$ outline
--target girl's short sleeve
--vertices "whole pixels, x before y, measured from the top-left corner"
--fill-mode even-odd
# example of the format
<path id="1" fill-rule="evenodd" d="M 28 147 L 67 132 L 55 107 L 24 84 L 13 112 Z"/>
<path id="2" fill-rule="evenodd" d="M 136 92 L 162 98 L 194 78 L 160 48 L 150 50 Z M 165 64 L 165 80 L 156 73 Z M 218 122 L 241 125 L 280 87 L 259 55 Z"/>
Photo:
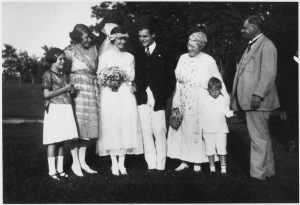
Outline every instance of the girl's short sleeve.
<path id="1" fill-rule="evenodd" d="M 42 89 L 47 89 L 52 90 L 52 84 L 51 73 L 48 71 L 47 71 L 43 74 L 42 79 Z"/>

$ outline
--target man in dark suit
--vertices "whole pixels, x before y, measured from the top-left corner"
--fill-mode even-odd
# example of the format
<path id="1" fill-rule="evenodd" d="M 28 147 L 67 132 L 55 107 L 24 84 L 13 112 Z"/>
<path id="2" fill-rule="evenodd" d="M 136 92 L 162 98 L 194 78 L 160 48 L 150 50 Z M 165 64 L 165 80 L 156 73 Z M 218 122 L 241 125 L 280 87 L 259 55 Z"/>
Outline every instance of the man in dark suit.
<path id="1" fill-rule="evenodd" d="M 149 25 L 144 25 L 139 28 L 139 40 L 142 46 L 135 54 L 136 69 L 135 78 L 135 82 L 137 87 L 136 96 L 141 123 L 145 155 L 145 159 L 148 165 L 148 170 L 164 170 L 166 161 L 166 136 L 167 128 L 166 130 L 165 112 L 167 99 L 172 95 L 175 88 L 176 83 L 174 70 L 175 68 L 175 61 L 163 46 L 155 42 L 155 33 Z"/>
<path id="2" fill-rule="evenodd" d="M 232 108 L 236 110 L 240 109 L 246 112 L 247 125 L 251 141 L 250 172 L 251 177 L 262 181 L 269 177 L 275 175 L 275 170 L 273 153 L 271 139 L 269 132 L 268 124 L 270 112 L 280 106 L 275 81 L 277 70 L 277 51 L 272 41 L 261 32 L 263 20 L 258 16 L 252 16 L 247 18 L 243 25 L 242 32 L 245 37 L 250 40 L 249 44 L 242 57 L 237 67 L 233 85 L 232 98 Z"/>

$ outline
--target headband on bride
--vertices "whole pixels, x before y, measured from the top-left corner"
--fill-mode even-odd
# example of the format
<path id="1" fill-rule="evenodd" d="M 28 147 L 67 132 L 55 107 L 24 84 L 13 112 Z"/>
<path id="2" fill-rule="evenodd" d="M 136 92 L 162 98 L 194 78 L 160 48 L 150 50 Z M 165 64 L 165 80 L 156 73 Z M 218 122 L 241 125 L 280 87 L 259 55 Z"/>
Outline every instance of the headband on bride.
<path id="1" fill-rule="evenodd" d="M 119 33 L 113 33 L 115 34 L 108 35 L 108 40 L 111 41 L 112 41 L 118 38 L 129 38 L 129 36 L 126 32 L 125 34 Z"/>

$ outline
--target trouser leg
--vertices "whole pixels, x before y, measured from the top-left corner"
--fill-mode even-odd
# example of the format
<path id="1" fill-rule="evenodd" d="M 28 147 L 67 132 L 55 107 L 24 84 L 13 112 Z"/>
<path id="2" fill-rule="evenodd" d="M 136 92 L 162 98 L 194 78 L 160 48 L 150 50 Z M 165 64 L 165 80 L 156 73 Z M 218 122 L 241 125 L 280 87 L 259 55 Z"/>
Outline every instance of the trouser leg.
<path id="1" fill-rule="evenodd" d="M 141 127 L 143 136 L 144 150 L 145 159 L 147 163 L 148 167 L 148 169 L 155 169 L 156 167 L 156 151 L 154 141 L 152 128 L 151 123 L 152 122 L 151 117 L 151 107 L 147 105 L 139 105 L 138 108 L 140 119 Z"/>
<path id="2" fill-rule="evenodd" d="M 269 177 L 275 175 L 275 171 L 273 153 L 270 134 L 269 133 L 268 120 L 269 122 L 269 112 L 253 111 L 247 111 L 246 113 L 247 125 L 249 134 L 251 141 L 250 169 L 250 176 L 257 178 L 263 181 L 267 175 Z"/>
<path id="3" fill-rule="evenodd" d="M 155 112 L 152 110 L 152 127 L 155 139 L 156 155 L 156 169 L 160 170 L 164 170 L 165 168 L 166 159 L 167 149 L 166 135 L 167 129 L 166 131 L 165 116 L 165 112 L 164 110 L 160 110 Z"/>

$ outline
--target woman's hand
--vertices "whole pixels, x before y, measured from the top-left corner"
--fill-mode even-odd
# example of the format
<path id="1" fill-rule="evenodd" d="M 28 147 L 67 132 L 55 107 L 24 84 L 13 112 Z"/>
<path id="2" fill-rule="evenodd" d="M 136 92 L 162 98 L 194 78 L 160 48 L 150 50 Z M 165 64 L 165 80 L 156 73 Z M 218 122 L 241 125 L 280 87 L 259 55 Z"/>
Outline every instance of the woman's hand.
<path id="1" fill-rule="evenodd" d="M 134 93 L 137 91 L 137 85 L 136 87 L 135 83 L 131 82 L 131 92 Z"/>
<path id="2" fill-rule="evenodd" d="M 70 91 L 74 89 L 74 84 L 70 84 L 72 83 L 68 84 L 64 87 L 65 89 L 65 91 Z"/>

